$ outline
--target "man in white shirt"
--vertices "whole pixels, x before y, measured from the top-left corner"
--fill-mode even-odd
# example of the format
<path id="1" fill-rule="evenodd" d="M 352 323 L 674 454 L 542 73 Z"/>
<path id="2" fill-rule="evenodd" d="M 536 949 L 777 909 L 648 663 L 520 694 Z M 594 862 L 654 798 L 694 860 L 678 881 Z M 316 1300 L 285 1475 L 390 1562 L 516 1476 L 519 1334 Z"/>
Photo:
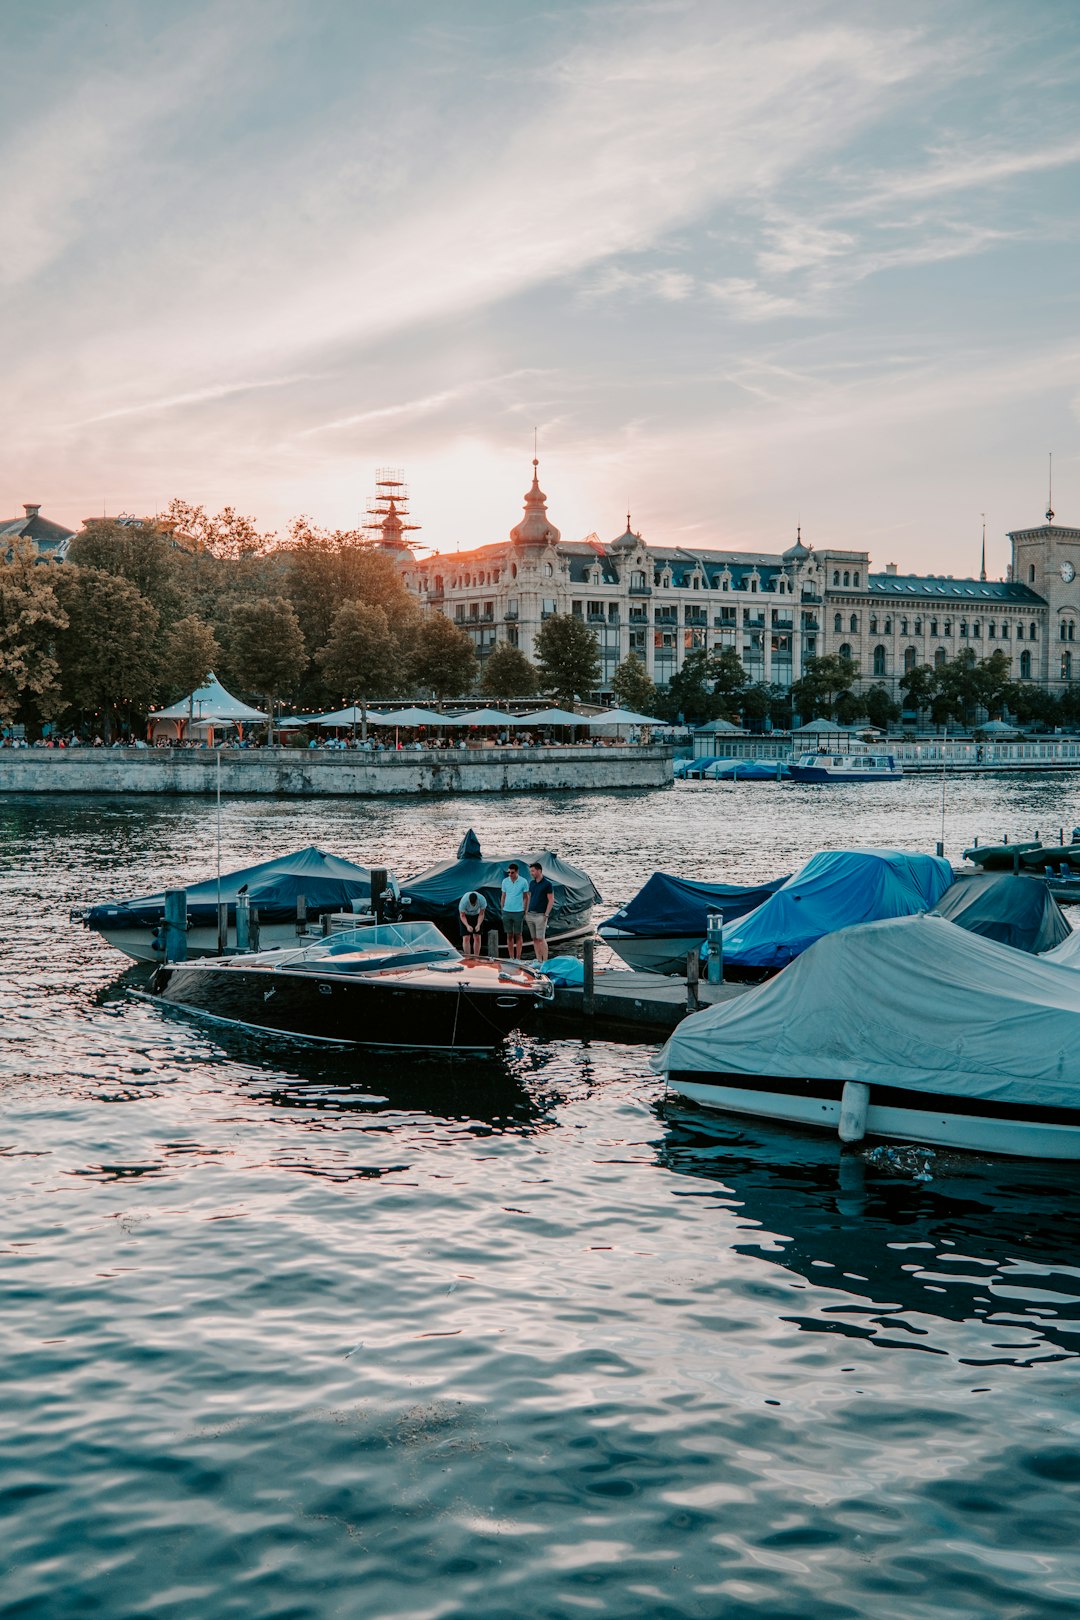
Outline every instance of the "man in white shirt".
<path id="1" fill-rule="evenodd" d="M 481 940 L 486 910 L 486 900 L 481 892 L 474 890 L 463 895 L 459 904 L 459 917 L 462 933 L 462 949 L 465 956 L 479 957 L 482 952 Z"/>
<path id="2" fill-rule="evenodd" d="M 524 912 L 529 889 L 528 881 L 520 875 L 518 864 L 511 862 L 508 866 L 507 875 L 501 885 L 501 904 L 503 923 L 507 938 L 508 954 L 511 959 L 520 959 L 522 955 L 522 939 L 524 928 Z"/>

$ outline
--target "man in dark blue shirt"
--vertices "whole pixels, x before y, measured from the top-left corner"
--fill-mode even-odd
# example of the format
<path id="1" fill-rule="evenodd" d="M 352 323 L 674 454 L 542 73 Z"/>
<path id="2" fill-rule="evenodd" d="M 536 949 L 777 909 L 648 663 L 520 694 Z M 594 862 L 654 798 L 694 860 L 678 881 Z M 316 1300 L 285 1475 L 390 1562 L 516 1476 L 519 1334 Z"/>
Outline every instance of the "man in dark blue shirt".
<path id="1" fill-rule="evenodd" d="M 530 878 L 526 922 L 534 947 L 536 961 L 540 963 L 547 960 L 548 950 L 546 935 L 548 920 L 554 904 L 554 887 L 545 876 L 540 862 L 532 862 L 530 866 Z"/>

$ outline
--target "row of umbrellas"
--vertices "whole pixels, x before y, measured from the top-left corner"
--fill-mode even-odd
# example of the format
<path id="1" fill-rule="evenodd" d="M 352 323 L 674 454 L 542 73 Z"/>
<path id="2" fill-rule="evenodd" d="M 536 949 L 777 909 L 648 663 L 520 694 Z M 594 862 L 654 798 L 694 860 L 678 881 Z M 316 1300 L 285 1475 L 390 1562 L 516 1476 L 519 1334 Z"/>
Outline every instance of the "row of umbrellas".
<path id="1" fill-rule="evenodd" d="M 595 728 L 647 725 L 660 725 L 665 722 L 624 709 L 607 710 L 597 715 L 585 716 L 557 707 L 519 715 L 511 715 L 487 707 L 454 715 L 448 715 L 420 707 L 413 706 L 396 711 L 382 712 L 369 709 L 366 713 L 367 723 L 378 726 L 416 727 L 427 726 L 453 727 L 476 726 L 501 726 L 517 729 L 556 726 L 584 726 Z M 305 718 L 307 724 L 329 727 L 355 726 L 363 721 L 365 715 L 359 706 L 354 705 L 339 711 Z"/>

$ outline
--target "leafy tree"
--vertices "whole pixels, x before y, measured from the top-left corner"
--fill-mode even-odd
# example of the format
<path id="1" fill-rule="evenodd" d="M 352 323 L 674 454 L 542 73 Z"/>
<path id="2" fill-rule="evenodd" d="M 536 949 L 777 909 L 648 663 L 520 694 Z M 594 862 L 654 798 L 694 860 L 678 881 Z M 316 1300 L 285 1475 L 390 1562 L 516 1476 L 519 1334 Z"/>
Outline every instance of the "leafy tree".
<path id="1" fill-rule="evenodd" d="M 172 536 L 159 530 L 152 519 L 137 523 L 123 523 L 108 519 L 93 519 L 70 542 L 67 561 L 81 567 L 91 568 L 128 580 L 157 611 L 162 622 L 168 625 L 183 616 L 189 607 L 191 557 Z"/>
<path id="2" fill-rule="evenodd" d="M 55 589 L 60 564 L 39 562 L 33 541 L 17 537 L 0 566 L 0 720 L 28 722 L 49 720 L 59 711 L 62 701 L 54 644 L 57 633 L 67 627 L 67 619 Z"/>
<path id="3" fill-rule="evenodd" d="M 871 725 L 886 731 L 889 726 L 901 718 L 901 709 L 884 686 L 879 684 L 871 687 L 861 695 L 859 700 L 865 714 Z"/>
<path id="4" fill-rule="evenodd" d="M 227 506 L 212 517 L 201 507 L 175 497 L 166 510 L 150 521 L 157 530 L 173 537 L 181 544 L 193 550 L 205 551 L 218 558 L 231 560 L 258 555 L 271 549 L 275 536 L 259 532 L 253 519 L 237 513 L 234 508 Z"/>
<path id="5" fill-rule="evenodd" d="M 918 713 L 929 710 L 936 690 L 934 669 L 930 664 L 916 665 L 902 675 L 900 682 L 900 688 L 905 698 L 905 707 Z"/>
<path id="6" fill-rule="evenodd" d="M 100 715 L 103 741 L 111 741 L 114 715 L 125 715 L 128 725 L 151 705 L 158 681 L 157 637 L 160 614 L 129 580 L 105 570 L 65 563 L 57 576 L 57 594 L 68 622 L 57 638 L 57 653 L 61 669 L 64 695 L 69 706 L 85 714 Z"/>
<path id="7" fill-rule="evenodd" d="M 478 673 L 478 663 L 472 640 L 468 633 L 438 612 L 421 624 L 415 636 L 411 671 L 414 681 L 440 699 L 462 696 L 473 689 Z"/>
<path id="8" fill-rule="evenodd" d="M 575 697 L 585 697 L 594 692 L 600 683 L 600 661 L 597 637 L 582 620 L 572 615 L 555 614 L 542 624 L 535 643 L 543 689 L 564 706 L 571 704 Z"/>
<path id="9" fill-rule="evenodd" d="M 534 696 L 540 684 L 536 669 L 520 649 L 507 642 L 498 642 L 484 663 L 480 689 L 485 696 L 497 699 L 509 699 Z"/>
<path id="10" fill-rule="evenodd" d="M 849 692 L 859 674 L 858 665 L 849 658 L 830 654 L 807 660 L 804 674 L 791 688 L 792 699 L 804 721 L 819 717 L 836 718 L 837 703 L 841 695 Z"/>
<path id="11" fill-rule="evenodd" d="M 756 731 L 764 728 L 764 722 L 770 714 L 771 705 L 770 688 L 764 683 L 755 683 L 745 687 L 740 697 L 741 708 L 740 712 L 743 723 L 748 729 Z"/>
<path id="12" fill-rule="evenodd" d="M 654 716 L 659 701 L 658 692 L 643 660 L 635 653 L 631 653 L 616 668 L 612 682 L 613 694 L 619 705 L 627 709 L 649 716 Z"/>
<path id="13" fill-rule="evenodd" d="M 402 674 L 402 658 L 400 646 L 390 626 L 384 608 L 359 601 L 348 601 L 341 604 L 333 619 L 329 640 L 314 656 L 328 688 L 347 705 L 358 701 L 365 704 L 376 694 L 390 695 L 398 689 Z"/>
<path id="14" fill-rule="evenodd" d="M 704 650 L 696 649 L 687 654 L 680 669 L 673 675 L 661 700 L 666 717 L 676 722 L 681 718 L 689 724 L 700 724 L 716 717 L 719 712 L 719 705 L 714 693 L 709 657 Z"/>
<path id="15" fill-rule="evenodd" d="M 275 705 L 282 693 L 295 688 L 307 661 L 303 637 L 292 603 L 281 596 L 237 603 L 232 610 L 229 628 L 229 657 L 232 670 L 244 688 L 263 697 L 270 716 L 269 735 L 273 738 Z"/>
<path id="16" fill-rule="evenodd" d="M 162 641 L 160 671 L 162 682 L 174 698 L 187 695 L 203 685 L 211 672 L 221 661 L 222 649 L 211 628 L 195 615 L 180 620 L 167 631 Z"/>
<path id="17" fill-rule="evenodd" d="M 711 655 L 707 662 L 707 675 L 710 682 L 714 699 L 713 713 L 709 718 L 720 717 L 734 721 L 743 710 L 744 697 L 747 690 L 746 672 L 737 653 L 733 648 L 725 647 Z"/>

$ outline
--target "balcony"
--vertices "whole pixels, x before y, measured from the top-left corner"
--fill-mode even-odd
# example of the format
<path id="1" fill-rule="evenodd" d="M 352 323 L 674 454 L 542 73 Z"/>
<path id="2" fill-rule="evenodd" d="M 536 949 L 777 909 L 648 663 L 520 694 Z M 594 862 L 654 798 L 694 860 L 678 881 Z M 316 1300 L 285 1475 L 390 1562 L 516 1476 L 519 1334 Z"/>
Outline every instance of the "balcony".
<path id="1" fill-rule="evenodd" d="M 707 614 L 704 610 L 687 609 L 685 615 L 685 624 L 689 627 L 699 627 L 703 628 L 707 626 L 708 620 Z"/>
<path id="2" fill-rule="evenodd" d="M 673 610 L 671 611 L 657 610 L 654 616 L 654 623 L 658 626 L 676 626 L 678 622 L 677 611 Z"/>
<path id="3" fill-rule="evenodd" d="M 505 621 L 513 622 L 518 620 L 519 614 L 517 609 L 506 608 L 503 615 Z"/>
<path id="4" fill-rule="evenodd" d="M 588 623 L 603 624 L 607 622 L 606 614 L 602 612 L 596 613 L 588 613 L 586 616 Z"/>
<path id="5" fill-rule="evenodd" d="M 640 586 L 630 585 L 628 594 L 632 597 L 649 597 L 652 593 L 652 587 L 646 585 Z"/>

